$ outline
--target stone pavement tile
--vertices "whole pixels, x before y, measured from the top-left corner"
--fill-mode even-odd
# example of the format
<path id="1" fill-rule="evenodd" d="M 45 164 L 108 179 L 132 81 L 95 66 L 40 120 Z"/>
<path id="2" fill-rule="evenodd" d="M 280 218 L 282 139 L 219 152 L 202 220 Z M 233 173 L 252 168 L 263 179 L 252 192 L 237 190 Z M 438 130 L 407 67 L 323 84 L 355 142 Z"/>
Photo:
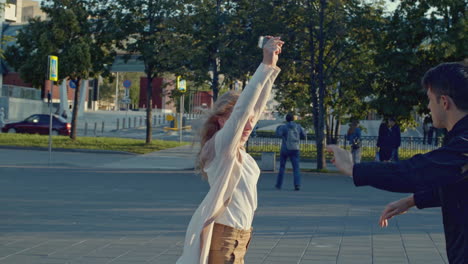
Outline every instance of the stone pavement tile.
<path id="1" fill-rule="evenodd" d="M 373 263 L 372 260 L 372 256 L 369 254 L 362 255 L 358 254 L 342 254 L 340 253 L 339 257 L 337 260 L 337 264 L 356 263 L 362 264 L 366 264 L 369 263 L 369 264 Z"/>
<path id="2" fill-rule="evenodd" d="M 322 260 L 324 259 L 316 260 L 306 260 L 306 259 L 302 261 L 297 264 L 336 264 L 336 260 L 335 259 L 331 260 Z"/>
<path id="3" fill-rule="evenodd" d="M 108 257 L 90 256 L 85 256 L 83 257 L 75 260 L 69 261 L 67 261 L 67 263 L 72 264 L 98 264 L 107 263 L 112 259 Z"/>
<path id="4" fill-rule="evenodd" d="M 31 255 L 27 255 L 19 254 L 10 257 L 7 259 L 0 261 L 0 263 L 5 264 L 33 264 L 31 263 L 38 264 L 47 263 L 54 264 L 65 263 L 67 259 L 52 258 L 48 258 L 43 256 Z"/>
<path id="5" fill-rule="evenodd" d="M 282 256 L 278 256 L 274 257 L 269 257 L 265 259 L 263 263 L 274 264 L 297 264 L 298 260 L 298 258 L 294 258 L 289 256 L 280 257 Z"/>
<path id="6" fill-rule="evenodd" d="M 70 246 L 58 251 L 52 255 L 55 257 L 62 257 L 71 260 L 78 260 L 95 252 L 104 247 L 108 246 L 113 240 L 111 239 L 83 239 L 78 241 Z"/>
<path id="7" fill-rule="evenodd" d="M 46 242 L 25 252 L 26 253 L 30 255 L 35 255 L 52 256 L 57 252 L 72 246 L 78 242 L 76 240 L 64 239 L 51 239 Z"/>
<path id="8" fill-rule="evenodd" d="M 10 258 L 13 256 L 25 253 L 48 242 L 48 239 L 44 239 L 31 237 L 29 237 L 25 239 L 19 239 L 4 246 L 0 247 L 0 263 L 5 259 Z"/>
<path id="9" fill-rule="evenodd" d="M 149 263 L 157 264 L 166 263 L 176 263 L 176 262 L 180 256 L 179 254 L 175 255 L 176 254 L 165 254 L 153 259 L 146 262 Z"/>
<path id="10" fill-rule="evenodd" d="M 267 256 L 263 253 L 260 253 L 256 251 L 250 250 L 250 247 L 245 257 L 245 263 L 258 264 L 263 263 L 263 262 L 266 257 Z"/>
<path id="11" fill-rule="evenodd" d="M 337 256 L 337 252 L 321 252 L 323 253 L 315 252 L 308 252 L 302 256 L 302 259 L 305 260 L 315 260 L 332 261 L 332 260 L 336 262 Z"/>

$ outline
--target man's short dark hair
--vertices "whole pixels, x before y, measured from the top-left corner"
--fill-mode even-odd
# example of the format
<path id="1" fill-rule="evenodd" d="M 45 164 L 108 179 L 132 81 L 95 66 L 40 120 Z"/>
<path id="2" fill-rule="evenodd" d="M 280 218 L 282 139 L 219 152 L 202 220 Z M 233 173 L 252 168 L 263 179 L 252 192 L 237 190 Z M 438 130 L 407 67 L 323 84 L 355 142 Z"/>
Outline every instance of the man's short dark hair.
<path id="1" fill-rule="evenodd" d="M 464 111 L 468 111 L 468 68 L 466 64 L 460 63 L 442 63 L 437 66 L 432 68 L 426 72 L 421 81 L 422 85 L 426 90 L 430 88 L 432 92 L 438 96 L 445 95 L 450 97 L 454 102 L 458 109 Z"/>
<path id="2" fill-rule="evenodd" d="M 292 113 L 288 113 L 286 116 L 286 121 L 289 122 L 294 121 L 294 115 Z"/>

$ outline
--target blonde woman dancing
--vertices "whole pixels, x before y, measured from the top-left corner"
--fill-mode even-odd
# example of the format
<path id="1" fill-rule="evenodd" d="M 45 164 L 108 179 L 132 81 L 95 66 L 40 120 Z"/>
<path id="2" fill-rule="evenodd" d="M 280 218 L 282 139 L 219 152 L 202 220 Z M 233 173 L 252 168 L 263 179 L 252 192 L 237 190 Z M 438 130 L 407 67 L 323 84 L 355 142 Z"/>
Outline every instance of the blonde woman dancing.
<path id="1" fill-rule="evenodd" d="M 198 164 L 202 174 L 209 182 L 210 190 L 192 217 L 186 233 L 183 253 L 176 264 L 199 264 L 244 263 L 244 258 L 251 238 L 253 217 L 257 206 L 257 194 L 256 187 L 260 171 L 254 159 L 244 150 L 244 145 L 263 111 L 270 94 L 272 86 L 280 70 L 276 65 L 284 42 L 277 37 L 269 37 L 268 41 L 263 48 L 263 60 L 247 86 L 241 94 L 230 92 L 224 94 L 217 100 L 211 113 L 204 124 L 201 133 L 201 149 L 198 155 Z"/>

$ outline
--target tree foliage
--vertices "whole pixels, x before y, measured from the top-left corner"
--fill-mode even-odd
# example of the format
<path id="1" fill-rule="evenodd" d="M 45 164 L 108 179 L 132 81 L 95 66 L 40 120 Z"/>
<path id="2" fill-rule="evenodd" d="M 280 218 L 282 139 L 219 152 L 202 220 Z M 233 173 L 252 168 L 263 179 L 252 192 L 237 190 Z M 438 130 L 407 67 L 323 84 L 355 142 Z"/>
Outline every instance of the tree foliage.
<path id="1" fill-rule="evenodd" d="M 59 57 L 59 68 L 58 77 L 60 81 L 68 79 L 85 80 L 90 77 L 94 77 L 101 72 L 105 72 L 104 64 L 112 59 L 111 55 L 105 48 L 107 43 L 100 42 L 99 37 L 95 37 L 94 32 L 93 21 L 89 18 L 90 12 L 95 6 L 93 1 L 79 0 L 44 0 L 41 5 L 43 10 L 50 19 L 43 21 L 38 18 L 30 20 L 28 25 L 21 29 L 17 37 L 17 45 L 8 47 L 6 51 L 7 62 L 19 72 L 22 79 L 38 87 L 43 87 L 47 70 L 47 56 L 54 55 Z M 75 90 L 75 96 L 72 120 L 72 131 L 71 138 L 76 139 L 77 112 L 80 84 Z"/>
<path id="2" fill-rule="evenodd" d="M 152 139 L 152 127 L 151 123 L 152 119 L 152 80 L 166 72 L 174 72 L 182 67 L 187 44 L 184 37 L 176 31 L 178 23 L 181 23 L 180 19 L 184 5 L 184 1 L 166 0 L 161 1 L 151 0 L 118 0 L 108 1 L 102 0 L 100 9 L 96 14 L 102 23 L 102 28 L 108 32 L 116 42 L 116 47 L 120 50 L 125 52 L 129 56 L 136 53 L 144 65 L 145 71 L 148 82 L 146 89 L 147 98 L 146 121 L 146 143 L 150 143 Z"/>
<path id="3" fill-rule="evenodd" d="M 384 13 L 384 1 L 334 0 L 239 1 L 219 0 L 48 0 L 42 5 L 52 20 L 46 21 L 34 20 L 18 34 L 18 47 L 8 48 L 7 57 L 10 64 L 19 70 L 24 79 L 38 86 L 44 84 L 45 60 L 47 55 L 60 55 L 60 77 L 85 78 L 106 71 L 110 56 L 116 52 L 139 56 L 145 67 L 145 74 L 150 81 L 146 88 L 148 96 L 152 93 L 151 80 L 167 73 L 181 75 L 195 87 L 210 87 L 216 99 L 221 88 L 232 89 L 237 80 L 245 85 L 261 60 L 261 51 L 256 48 L 258 37 L 268 35 L 281 36 L 286 43 L 278 65 L 283 69 L 276 83 L 276 98 L 280 104 L 277 110 L 281 113 L 292 112 L 313 123 L 318 145 L 318 169 L 324 166 L 323 147 L 326 139 L 330 142 L 336 141 L 340 125 L 350 119 L 362 119 L 373 110 L 383 116 L 396 116 L 403 126 L 414 124 L 413 111 L 426 112 L 425 96 L 420 88 L 419 80 L 426 70 L 442 62 L 466 60 L 468 30 L 466 0 L 435 0 L 401 1 L 394 12 Z M 151 108 L 147 108 L 147 142 L 151 142 Z M 152 105 L 149 96 L 146 105 Z"/>
<path id="4" fill-rule="evenodd" d="M 398 7 L 377 29 L 381 33 L 374 58 L 377 74 L 375 79 L 374 90 L 375 99 L 371 103 L 373 109 L 383 116 L 396 116 L 404 126 L 414 126 L 415 122 L 412 113 L 416 110 L 420 113 L 428 113 L 426 97 L 420 86 L 420 79 L 427 70 L 442 62 L 461 61 L 467 57 L 468 31 L 466 0 L 449 0 L 441 1 L 426 0 L 422 1 L 402 1 Z"/>

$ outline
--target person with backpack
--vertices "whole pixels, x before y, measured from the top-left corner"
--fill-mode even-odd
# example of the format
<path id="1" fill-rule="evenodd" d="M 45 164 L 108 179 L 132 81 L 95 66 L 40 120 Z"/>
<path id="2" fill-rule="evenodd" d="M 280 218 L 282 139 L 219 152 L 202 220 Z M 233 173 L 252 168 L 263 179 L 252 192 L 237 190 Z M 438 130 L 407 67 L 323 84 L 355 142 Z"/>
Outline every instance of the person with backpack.
<path id="1" fill-rule="evenodd" d="M 286 124 L 277 127 L 276 131 L 276 135 L 282 137 L 282 143 L 280 153 L 280 165 L 279 172 L 277 176 L 277 181 L 275 186 L 277 189 L 281 189 L 283 181 L 285 169 L 286 162 L 288 158 L 290 159 L 292 164 L 294 177 L 294 187 L 296 191 L 300 191 L 301 180 L 299 164 L 300 150 L 299 151 L 300 143 L 300 139 L 306 137 L 306 133 L 302 126 L 294 122 L 294 118 L 293 114 L 289 113 L 286 116 Z"/>
<path id="2" fill-rule="evenodd" d="M 351 147 L 351 152 L 354 164 L 360 163 L 361 159 L 361 130 L 359 126 L 359 121 L 357 120 L 353 120 L 350 125 L 346 137 Z"/>

